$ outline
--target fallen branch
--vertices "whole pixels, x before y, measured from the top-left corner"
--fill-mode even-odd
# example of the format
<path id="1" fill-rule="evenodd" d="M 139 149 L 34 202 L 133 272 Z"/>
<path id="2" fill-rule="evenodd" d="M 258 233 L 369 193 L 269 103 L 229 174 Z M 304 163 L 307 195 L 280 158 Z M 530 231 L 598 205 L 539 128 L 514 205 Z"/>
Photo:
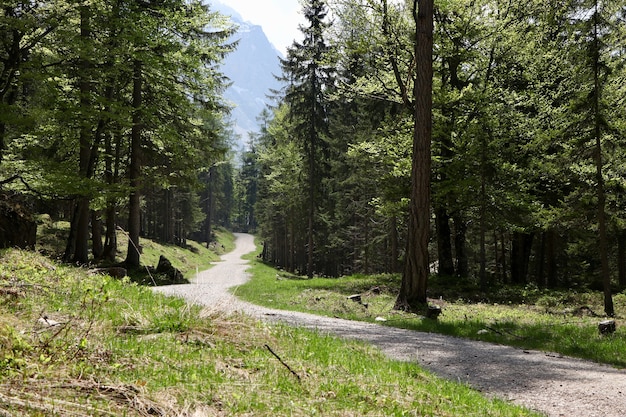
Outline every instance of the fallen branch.
<path id="1" fill-rule="evenodd" d="M 279 355 L 275 353 L 269 345 L 265 344 L 265 346 L 272 355 L 278 359 L 280 363 L 288 369 L 298 380 L 299 381 L 301 380 L 300 376 L 287 364 L 283 361 Z"/>
<path id="2" fill-rule="evenodd" d="M 503 331 L 501 331 L 499 330 L 489 326 L 484 327 L 488 330 L 492 331 L 503 336 L 509 335 L 519 340 L 523 340 L 526 338 L 505 330 Z"/>

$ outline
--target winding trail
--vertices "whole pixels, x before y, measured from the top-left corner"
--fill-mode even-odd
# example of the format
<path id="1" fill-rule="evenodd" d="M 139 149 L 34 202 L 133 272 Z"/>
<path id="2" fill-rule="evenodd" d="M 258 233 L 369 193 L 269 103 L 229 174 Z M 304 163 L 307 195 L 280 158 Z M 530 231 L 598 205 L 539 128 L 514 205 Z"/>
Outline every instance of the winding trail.
<path id="1" fill-rule="evenodd" d="M 626 417 L 626 371 L 586 361 L 543 352 L 526 350 L 429 333 L 398 329 L 380 325 L 318 316 L 309 314 L 264 308 L 240 300 L 229 290 L 248 281 L 247 262 L 240 257 L 255 250 L 253 236 L 246 234 L 236 234 L 236 249 L 225 255 L 211 269 L 201 272 L 193 283 L 155 288 L 166 294 L 184 297 L 190 302 L 226 312 L 242 312 L 258 319 L 314 329 L 341 337 L 360 340 L 375 345 L 391 358 L 406 361 L 415 361 L 423 367 L 444 378 L 466 383 L 488 396 L 501 398 L 543 413 L 549 416 L 578 417 Z"/>

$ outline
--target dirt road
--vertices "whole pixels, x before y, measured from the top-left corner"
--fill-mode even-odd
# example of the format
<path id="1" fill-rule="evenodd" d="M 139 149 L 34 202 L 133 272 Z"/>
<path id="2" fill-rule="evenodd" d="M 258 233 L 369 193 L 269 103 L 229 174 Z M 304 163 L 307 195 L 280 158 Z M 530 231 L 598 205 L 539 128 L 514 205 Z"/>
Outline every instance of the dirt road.
<path id="1" fill-rule="evenodd" d="M 247 262 L 241 260 L 241 256 L 254 250 L 253 236 L 245 234 L 237 234 L 236 250 L 221 257 L 222 261 L 209 270 L 202 272 L 192 284 L 160 287 L 156 290 L 167 294 L 181 296 L 191 302 L 226 311 L 240 311 L 265 321 L 284 322 L 292 325 L 314 329 L 341 337 L 365 341 L 378 347 L 391 358 L 407 361 L 415 361 L 425 368 L 444 378 L 466 383 L 487 395 L 511 401 L 552 416 L 581 417 L 626 417 L 626 371 L 602 365 L 543 352 L 531 351 L 440 335 L 392 328 L 380 325 L 324 317 L 308 314 L 263 308 L 242 301 L 230 292 L 232 288 L 245 283 L 248 278 L 246 272 Z"/>

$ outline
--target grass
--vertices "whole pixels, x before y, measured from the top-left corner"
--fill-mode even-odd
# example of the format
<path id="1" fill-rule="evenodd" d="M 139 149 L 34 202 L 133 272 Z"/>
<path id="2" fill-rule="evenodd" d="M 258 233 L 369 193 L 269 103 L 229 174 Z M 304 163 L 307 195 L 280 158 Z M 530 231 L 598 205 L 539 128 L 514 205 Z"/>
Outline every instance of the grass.
<path id="1" fill-rule="evenodd" d="M 227 316 L 184 303 L 181 299 L 163 296 L 133 282 L 88 273 L 83 269 L 60 264 L 38 253 L 14 250 L 0 250 L 0 416 L 140 416 L 157 415 L 180 416 L 472 416 L 534 416 L 531 411 L 497 400 L 490 400 L 466 386 L 441 380 L 414 364 L 390 361 L 378 351 L 361 343 L 347 342 L 301 329 L 262 323 L 243 316 Z"/>
<path id="2" fill-rule="evenodd" d="M 444 381 L 412 364 L 388 360 L 377 350 L 358 342 L 347 342 L 306 330 L 262 323 L 243 316 L 223 316 L 217 312 L 186 304 L 181 299 L 164 296 L 129 280 L 89 274 L 85 269 L 61 264 L 39 253 L 15 250 L 2 250 L 0 257 L 0 416 L 142 416 L 155 415 L 182 416 L 471 416 L 534 416 L 538 414 L 502 401 L 488 399 L 464 385 Z M 183 263 L 188 253 L 176 260 Z M 219 244 L 228 247 L 228 240 Z"/>
<path id="3" fill-rule="evenodd" d="M 185 279 L 190 280 L 194 278 L 198 271 L 206 270 L 211 267 L 211 263 L 219 260 L 220 255 L 232 250 L 234 246 L 234 236 L 223 228 L 219 228 L 214 231 L 216 239 L 208 248 L 203 244 L 187 239 L 186 247 L 170 244 L 161 244 L 148 239 L 140 238 L 140 243 L 142 250 L 141 261 L 143 265 L 157 267 L 161 255 L 165 256 L 171 262 L 173 266 L 181 271 Z M 69 233 L 69 223 L 65 221 L 52 222 L 49 218 L 45 217 L 39 220 L 37 249 L 41 252 L 55 258 L 60 258 L 65 249 L 65 241 Z M 116 262 L 124 261 L 128 244 L 128 235 L 120 229 L 117 233 L 118 247 Z M 152 284 L 152 280 L 160 281 L 159 277 L 150 277 L 145 270 L 131 272 L 132 278 L 139 283 Z"/>
<path id="4" fill-rule="evenodd" d="M 250 270 L 253 280 L 237 288 L 237 294 L 244 299 L 268 307 L 308 312 L 317 314 L 371 322 L 384 320 L 383 325 L 444 334 L 531 349 L 547 351 L 613 365 L 620 368 L 626 367 L 626 330 L 623 316 L 617 316 L 617 331 L 610 336 L 599 335 L 597 324 L 606 318 L 598 316 L 602 311 L 602 294 L 593 292 L 557 291 L 544 291 L 533 287 L 515 288 L 500 288 L 485 294 L 472 285 L 460 285 L 451 281 L 432 279 L 430 285 L 431 304 L 439 304 L 443 312 L 436 321 L 422 316 L 395 311 L 393 307 L 400 283 L 400 277 L 396 275 L 359 275 L 334 279 L 322 278 L 307 279 L 276 270 L 255 259 Z M 626 311 L 626 294 L 621 293 L 614 296 L 616 311 L 621 314 Z M 351 301 L 348 296 L 360 293 L 362 303 Z"/>

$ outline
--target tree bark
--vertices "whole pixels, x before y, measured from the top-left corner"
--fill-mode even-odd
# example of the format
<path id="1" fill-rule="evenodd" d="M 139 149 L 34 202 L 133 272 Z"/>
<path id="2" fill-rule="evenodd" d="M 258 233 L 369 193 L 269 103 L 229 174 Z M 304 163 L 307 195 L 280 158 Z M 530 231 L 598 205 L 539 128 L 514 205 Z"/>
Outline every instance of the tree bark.
<path id="1" fill-rule="evenodd" d="M 445 208 L 440 207 L 435 210 L 438 254 L 438 274 L 441 276 L 445 276 L 449 277 L 454 276 L 455 271 L 454 266 L 451 239 L 450 218 Z"/>
<path id="2" fill-rule="evenodd" d="M 604 309 L 606 314 L 611 318 L 615 315 L 611 289 L 611 281 L 608 256 L 608 245 L 606 213 L 606 197 L 603 172 L 600 102 L 601 89 L 600 84 L 600 52 L 598 28 L 598 12 L 599 14 L 598 0 L 595 1 L 594 25 L 594 104 L 595 124 L 594 129 L 595 143 L 596 178 L 597 182 L 596 187 L 598 203 L 597 209 L 599 236 L 598 235 L 600 253 L 604 300 Z"/>
<path id="3" fill-rule="evenodd" d="M 626 288 L 626 231 L 621 230 L 618 234 L 618 252 L 617 256 L 618 268 L 618 274 L 619 284 L 620 288 Z"/>
<path id="4" fill-rule="evenodd" d="M 390 220 L 390 236 L 391 244 L 390 267 L 390 272 L 395 273 L 399 271 L 398 265 L 399 251 L 398 239 L 397 220 L 395 213 Z"/>
<path id="5" fill-rule="evenodd" d="M 430 226 L 430 185 L 432 118 L 432 81 L 433 73 L 432 58 L 433 36 L 433 0 L 414 0 L 412 10 L 415 23 L 415 43 L 414 47 L 417 70 L 413 93 L 414 101 L 414 127 L 411 181 L 411 194 L 409 210 L 407 248 L 401 288 L 394 307 L 399 310 L 414 311 L 427 302 L 427 285 L 429 273 L 429 259 L 428 250 Z"/>
<path id="6" fill-rule="evenodd" d="M 458 214 L 453 215 L 455 234 L 454 238 L 456 258 L 456 273 L 458 278 L 469 278 L 469 263 L 468 258 L 466 237 L 467 229 L 467 224 L 459 212 Z"/>
<path id="7" fill-rule="evenodd" d="M 528 233 L 514 232 L 513 237 L 511 256 L 511 279 L 514 284 L 522 284 L 526 283 L 528 273 L 530 256 L 532 247 L 532 243 L 534 238 L 534 234 Z"/>
<path id="8" fill-rule="evenodd" d="M 92 252 L 94 259 L 100 259 L 103 253 L 102 232 L 102 225 L 101 212 L 93 210 L 91 212 L 91 224 L 92 246 Z"/>
<path id="9" fill-rule="evenodd" d="M 131 134 L 131 150 L 129 172 L 130 185 L 128 230 L 129 238 L 126 261 L 124 261 L 128 269 L 140 267 L 140 246 L 139 239 L 141 228 L 141 209 L 140 205 L 141 199 L 141 179 L 142 149 L 141 138 L 143 126 L 141 114 L 143 81 L 143 63 L 139 60 L 135 60 L 133 66 L 133 85 L 132 104 L 133 110 Z"/>

